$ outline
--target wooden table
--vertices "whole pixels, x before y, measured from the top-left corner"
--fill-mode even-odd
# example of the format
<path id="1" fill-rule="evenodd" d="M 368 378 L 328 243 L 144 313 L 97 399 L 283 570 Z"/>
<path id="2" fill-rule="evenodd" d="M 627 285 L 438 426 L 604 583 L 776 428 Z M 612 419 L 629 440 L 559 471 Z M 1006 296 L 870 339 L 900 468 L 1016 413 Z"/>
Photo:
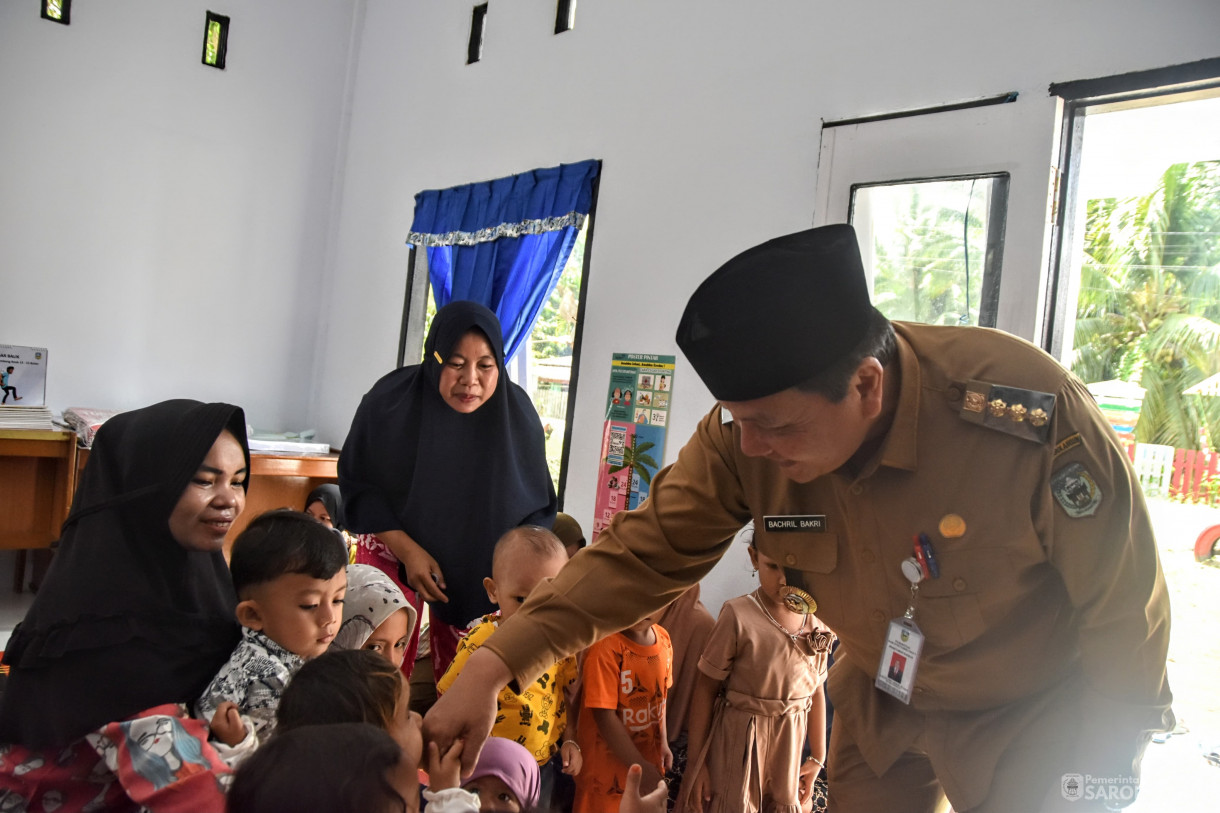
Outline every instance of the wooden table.
<path id="1" fill-rule="evenodd" d="M 0 549 L 16 549 L 18 553 L 14 579 L 14 589 L 21 593 L 26 566 L 26 549 L 47 549 L 59 536 L 61 526 L 68 513 L 74 488 L 77 458 L 76 433 L 68 431 L 2 429 L 0 433 Z"/>
<path id="2" fill-rule="evenodd" d="M 251 475 L 248 482 L 246 507 L 226 536 L 224 550 L 227 559 L 232 542 L 254 517 L 265 511 L 280 508 L 304 510 L 306 497 L 319 485 L 337 482 L 337 454 L 319 455 L 284 455 L 255 453 L 251 458 Z"/>

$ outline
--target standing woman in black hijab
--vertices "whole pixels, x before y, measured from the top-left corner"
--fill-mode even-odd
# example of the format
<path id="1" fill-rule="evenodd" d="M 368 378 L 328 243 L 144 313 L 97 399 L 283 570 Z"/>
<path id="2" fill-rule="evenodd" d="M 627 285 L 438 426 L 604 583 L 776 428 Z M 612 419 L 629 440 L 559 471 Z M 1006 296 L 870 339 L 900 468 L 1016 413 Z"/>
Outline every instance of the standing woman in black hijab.
<path id="1" fill-rule="evenodd" d="M 396 370 L 379 380 L 361 401 L 339 460 L 338 472 L 348 530 L 362 535 L 357 561 L 379 566 L 429 603 L 431 657 L 436 676 L 442 675 L 455 654 L 456 643 L 472 621 L 494 610 L 481 583 L 491 572 L 492 549 L 505 531 L 522 524 L 553 525 L 557 502 L 545 455 L 545 440 L 538 414 L 525 391 L 509 379 L 505 369 L 501 325 L 491 310 L 469 301 L 456 301 L 437 311 L 425 342 L 423 363 Z M 408 674 L 414 659 L 409 652 L 403 668 Z"/>
<path id="2" fill-rule="evenodd" d="M 49 572 L 28 613 L 12 635 L 3 657 L 12 670 L 0 701 L 0 743 L 14 747 L 0 750 L 0 800 L 10 795 L 24 798 L 33 810 L 40 795 L 63 811 L 74 810 L 85 794 L 117 794 L 111 803 L 131 791 L 124 776 L 107 776 L 95 731 L 121 722 L 154 707 L 193 701 L 228 657 L 238 638 L 235 594 L 222 550 L 224 537 L 244 505 L 249 460 L 243 410 L 227 404 L 172 400 L 112 417 L 99 429 Z M 159 760 L 172 770 L 156 774 L 156 783 L 178 781 L 172 765 L 197 777 L 209 763 L 197 739 Z M 171 714 L 151 725 L 183 733 Z M 210 799 L 209 777 L 190 781 Z M 85 775 L 71 773 L 84 765 Z"/>

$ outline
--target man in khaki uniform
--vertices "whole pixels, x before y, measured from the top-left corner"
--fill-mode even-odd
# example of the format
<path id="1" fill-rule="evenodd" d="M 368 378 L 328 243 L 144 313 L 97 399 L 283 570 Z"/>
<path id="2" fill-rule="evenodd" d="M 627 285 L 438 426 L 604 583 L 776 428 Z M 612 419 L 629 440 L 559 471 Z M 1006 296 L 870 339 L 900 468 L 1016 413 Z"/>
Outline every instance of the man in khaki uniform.
<path id="1" fill-rule="evenodd" d="M 827 764 L 832 808 L 837 813 L 940 810 L 1005 812 L 1126 806 L 1137 791 L 1138 763 L 1150 733 L 1173 724 L 1165 668 L 1170 606 L 1142 495 L 1122 449 L 1082 384 L 1045 353 L 1024 341 L 994 330 L 890 323 L 871 307 L 853 229 L 840 224 L 782 237 L 740 254 L 708 278 L 692 296 L 678 330 L 678 343 L 720 404 L 704 418 L 674 464 L 656 475 L 646 504 L 622 515 L 496 633 L 426 720 L 426 733 L 443 746 L 457 736 L 467 736 L 466 765 L 491 724 L 495 693 L 509 679 L 525 684 L 552 662 L 666 604 L 711 569 L 736 529 L 753 518 L 758 549 L 788 567 L 789 584 L 803 587 L 842 642 L 827 687 L 836 712 Z M 889 672 L 897 651 L 905 668 Z"/>

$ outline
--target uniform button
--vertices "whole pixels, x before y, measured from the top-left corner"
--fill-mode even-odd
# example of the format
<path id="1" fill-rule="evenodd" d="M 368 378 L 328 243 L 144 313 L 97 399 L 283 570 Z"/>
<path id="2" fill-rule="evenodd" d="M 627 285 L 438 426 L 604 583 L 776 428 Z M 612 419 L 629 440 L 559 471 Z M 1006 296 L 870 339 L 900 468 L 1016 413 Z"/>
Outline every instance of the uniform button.
<path id="1" fill-rule="evenodd" d="M 885 619 L 885 615 L 883 611 L 878 609 L 873 611 L 871 615 L 873 620 L 877 622 L 883 622 Z"/>
<path id="2" fill-rule="evenodd" d="M 951 386 L 945 390 L 946 399 L 951 402 L 960 400 L 962 397 L 962 389 L 956 386 Z"/>
<path id="3" fill-rule="evenodd" d="M 864 492 L 864 486 L 859 484 L 851 486 L 850 490 L 851 494 L 858 496 Z"/>
<path id="4" fill-rule="evenodd" d="M 872 564 L 876 559 L 876 555 L 870 550 L 864 550 L 862 553 L 862 558 L 865 563 Z"/>
<path id="5" fill-rule="evenodd" d="M 795 566 L 797 563 L 797 558 L 794 554 L 790 553 L 785 556 L 785 563 L 790 566 Z"/>
<path id="6" fill-rule="evenodd" d="M 923 687 L 916 686 L 914 690 L 916 694 L 923 694 L 925 691 Z"/>
<path id="7" fill-rule="evenodd" d="M 964 578 L 958 577 L 954 579 L 953 584 L 954 589 L 959 592 L 966 590 L 967 586 L 967 583 Z"/>

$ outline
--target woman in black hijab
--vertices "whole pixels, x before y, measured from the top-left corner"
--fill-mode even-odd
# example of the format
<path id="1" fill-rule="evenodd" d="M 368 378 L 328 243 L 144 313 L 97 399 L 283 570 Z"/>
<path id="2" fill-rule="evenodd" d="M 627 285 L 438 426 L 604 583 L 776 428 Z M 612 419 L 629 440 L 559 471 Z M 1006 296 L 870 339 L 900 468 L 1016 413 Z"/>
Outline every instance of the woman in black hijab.
<path id="1" fill-rule="evenodd" d="M 334 530 L 342 532 L 346 529 L 341 497 L 341 493 L 337 485 L 328 483 L 319 486 L 310 492 L 305 502 L 304 510 L 316 519 Z"/>
<path id="2" fill-rule="evenodd" d="M 51 749 L 40 768 L 51 769 L 81 747 L 86 734 L 159 705 L 192 702 L 228 657 L 239 636 L 235 616 L 236 597 L 222 551 L 224 536 L 244 506 L 249 459 L 243 410 L 227 404 L 172 400 L 112 417 L 99 429 L 49 572 L 24 620 L 14 631 L 3 657 L 12 670 L 0 701 L 0 743 L 13 744 L 0 763 L 0 784 L 14 794 L 21 783 L 46 790 L 48 779 L 30 780 L 33 749 Z M 68 809 L 67 788 L 57 788 L 57 798 Z M 17 751 L 24 752 L 24 764 L 14 765 Z"/>
<path id="3" fill-rule="evenodd" d="M 423 363 L 395 370 L 377 382 L 361 401 L 339 460 L 338 472 L 348 530 L 364 535 L 356 560 L 381 567 L 430 604 L 430 639 L 435 675 L 440 677 L 452 659 L 457 640 L 473 620 L 494 610 L 481 583 L 491 572 L 492 549 L 505 531 L 522 524 L 553 525 L 557 502 L 545 455 L 545 440 L 539 417 L 527 393 L 509 379 L 504 366 L 502 328 L 492 311 L 473 302 L 456 301 L 437 311 L 425 342 Z M 403 663 L 408 674 L 414 658 Z"/>

